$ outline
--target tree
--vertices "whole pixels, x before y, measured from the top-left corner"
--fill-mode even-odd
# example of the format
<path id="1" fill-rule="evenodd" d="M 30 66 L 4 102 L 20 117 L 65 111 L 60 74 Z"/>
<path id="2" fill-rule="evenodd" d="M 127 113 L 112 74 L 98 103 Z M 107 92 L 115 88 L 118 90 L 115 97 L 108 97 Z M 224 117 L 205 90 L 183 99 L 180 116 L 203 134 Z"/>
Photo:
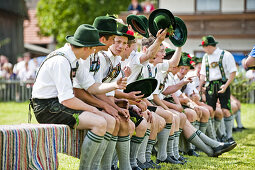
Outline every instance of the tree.
<path id="1" fill-rule="evenodd" d="M 37 13 L 38 25 L 40 29 L 40 34 L 47 36 L 54 36 L 58 42 L 58 46 L 64 45 L 66 35 L 73 35 L 77 27 L 82 24 L 92 24 L 94 20 L 97 16 L 102 16 L 108 14 L 117 14 L 121 11 L 127 10 L 128 5 L 130 2 L 130 0 L 71 0 L 40 0 L 37 5 Z"/>

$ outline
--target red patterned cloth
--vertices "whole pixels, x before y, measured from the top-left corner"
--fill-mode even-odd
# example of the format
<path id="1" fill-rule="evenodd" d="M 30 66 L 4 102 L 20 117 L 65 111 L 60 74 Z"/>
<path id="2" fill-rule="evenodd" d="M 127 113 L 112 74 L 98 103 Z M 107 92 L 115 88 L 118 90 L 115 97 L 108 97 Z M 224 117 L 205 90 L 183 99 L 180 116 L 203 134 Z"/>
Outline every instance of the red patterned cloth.
<path id="1" fill-rule="evenodd" d="M 80 150 L 86 131 L 71 129 L 66 125 L 44 124 L 23 124 L 19 125 L 0 125 L 0 169 L 58 169 L 58 159 L 57 154 L 58 152 L 65 153 L 72 156 L 79 158 L 80 156 Z"/>

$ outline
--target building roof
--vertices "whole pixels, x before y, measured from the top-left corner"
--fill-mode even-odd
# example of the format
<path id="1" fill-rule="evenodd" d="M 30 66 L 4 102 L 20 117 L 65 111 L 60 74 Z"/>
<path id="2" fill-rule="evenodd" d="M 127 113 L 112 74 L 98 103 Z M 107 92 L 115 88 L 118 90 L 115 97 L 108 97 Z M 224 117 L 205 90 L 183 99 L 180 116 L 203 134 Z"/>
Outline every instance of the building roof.
<path id="1" fill-rule="evenodd" d="M 39 27 L 37 25 L 36 13 L 36 9 L 30 9 L 29 8 L 28 13 L 30 20 L 25 20 L 24 23 L 24 41 L 25 43 L 34 44 L 48 44 L 52 42 L 52 38 L 50 37 L 45 37 L 38 35 L 39 29 Z"/>

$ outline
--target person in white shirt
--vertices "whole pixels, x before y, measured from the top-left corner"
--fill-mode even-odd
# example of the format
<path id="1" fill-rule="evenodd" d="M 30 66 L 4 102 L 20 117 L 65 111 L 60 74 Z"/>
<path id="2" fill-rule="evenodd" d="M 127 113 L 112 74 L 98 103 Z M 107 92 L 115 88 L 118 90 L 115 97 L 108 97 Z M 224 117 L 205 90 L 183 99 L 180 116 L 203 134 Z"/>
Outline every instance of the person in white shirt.
<path id="1" fill-rule="evenodd" d="M 199 130 L 197 130 L 187 119 L 186 121 L 183 128 L 183 134 L 185 138 L 186 138 L 188 142 L 193 144 L 208 155 L 209 156 L 217 157 L 217 156 L 222 154 L 223 153 L 233 149 L 236 145 L 236 143 L 221 143 L 211 139 Z M 176 84 L 176 87 L 172 86 L 174 90 L 170 91 L 169 85 L 171 85 L 170 82 L 166 82 L 165 86 L 169 86 L 166 88 L 164 87 L 163 95 L 167 96 L 170 94 L 175 92 L 185 84 L 186 83 L 179 83 L 179 85 L 175 82 L 173 77 L 169 76 L 168 78 L 173 80 L 172 84 Z M 180 61 L 181 65 L 186 65 L 191 66 L 188 64 L 190 64 L 188 59 L 183 60 L 183 55 Z M 172 74 L 176 74 L 179 70 L 174 67 L 170 66 L 168 71 L 174 73 Z M 189 143 L 189 148 L 192 148 L 190 144 Z M 177 102 L 178 104 L 178 100 L 174 100 Z M 168 56 L 166 57 L 170 57 L 172 56 Z"/>
<path id="2" fill-rule="evenodd" d="M 224 116 L 224 120 L 226 128 L 227 137 L 229 142 L 234 141 L 232 134 L 232 130 L 233 126 L 232 122 L 233 118 L 231 114 L 230 94 L 231 94 L 229 86 L 234 79 L 236 74 L 237 69 L 235 63 L 233 55 L 229 51 L 219 49 L 216 45 L 218 42 L 215 41 L 214 37 L 209 35 L 202 38 L 202 42 L 200 46 L 202 46 L 205 53 L 206 53 L 203 58 L 200 74 L 200 79 L 199 92 L 206 81 L 206 101 L 208 105 L 212 106 L 215 111 L 216 105 L 218 99 L 219 99 Z"/>
<path id="3" fill-rule="evenodd" d="M 66 40 L 71 44 L 67 44 L 63 47 L 49 54 L 40 67 L 33 87 L 31 103 L 36 118 L 39 123 L 43 123 L 66 124 L 72 128 L 83 129 L 87 129 L 88 132 L 83 142 L 80 160 L 80 169 L 90 169 L 93 156 L 94 156 L 102 141 L 106 132 L 107 123 L 104 117 L 100 116 L 101 114 L 98 109 L 83 102 L 74 96 L 73 92 L 72 79 L 76 76 L 76 72 L 79 66 L 77 60 L 81 58 L 86 59 L 91 54 L 96 51 L 96 46 L 103 46 L 104 44 L 100 43 L 98 31 L 92 26 L 87 24 L 84 24 L 79 26 L 73 36 L 67 36 Z M 89 91 L 98 91 L 102 93 L 109 91 L 108 87 L 103 87 L 99 85 L 93 85 L 95 80 L 87 78 L 90 83 L 84 85 L 83 87 Z M 112 123 L 114 126 L 115 122 L 114 117 Z"/>

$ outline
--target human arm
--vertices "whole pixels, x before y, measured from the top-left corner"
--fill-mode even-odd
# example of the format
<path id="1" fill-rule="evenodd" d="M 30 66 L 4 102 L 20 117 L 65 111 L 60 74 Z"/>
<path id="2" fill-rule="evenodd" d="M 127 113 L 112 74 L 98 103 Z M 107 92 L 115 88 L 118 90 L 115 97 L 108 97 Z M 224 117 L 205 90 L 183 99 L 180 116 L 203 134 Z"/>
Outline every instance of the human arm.
<path id="1" fill-rule="evenodd" d="M 161 102 L 163 101 L 159 98 L 158 94 L 153 94 L 153 102 L 158 106 L 160 106 L 167 110 L 168 109 L 170 109 L 163 103 L 165 102 Z"/>
<path id="2" fill-rule="evenodd" d="M 136 101 L 136 100 L 140 100 L 144 95 L 138 95 L 138 96 L 136 95 L 141 93 L 141 91 L 135 91 L 127 93 L 121 92 L 123 91 L 116 90 L 115 93 L 115 97 L 118 98 L 123 98 Z"/>
<path id="3" fill-rule="evenodd" d="M 255 65 L 255 57 L 249 56 L 248 57 L 245 62 L 246 67 L 254 67 Z"/>
<path id="4" fill-rule="evenodd" d="M 205 75 L 200 74 L 200 80 L 198 90 L 200 93 L 205 82 Z"/>
<path id="5" fill-rule="evenodd" d="M 75 110 L 81 110 L 85 111 L 94 112 L 94 113 L 98 111 L 98 109 L 85 103 L 79 99 L 75 97 L 68 99 L 61 102 L 61 104 L 62 104 L 67 107 Z"/>
<path id="6" fill-rule="evenodd" d="M 114 97 L 109 97 L 104 94 L 99 94 L 101 95 L 96 95 L 96 97 L 102 100 L 107 103 L 118 111 L 119 114 L 122 115 L 127 119 L 129 118 L 129 114 L 127 109 L 123 109 L 117 106 L 114 101 Z"/>
<path id="7" fill-rule="evenodd" d="M 188 79 L 183 81 L 182 81 L 174 85 L 169 86 L 161 93 L 166 96 L 167 96 L 167 95 L 175 93 L 177 91 L 182 88 L 182 87 L 192 81 Z"/>
<path id="8" fill-rule="evenodd" d="M 231 83 L 234 79 L 236 74 L 236 72 L 232 72 L 232 74 L 231 72 L 227 82 L 221 86 L 219 91 L 217 92 L 220 93 L 224 93 L 225 92 L 227 88 Z"/>
<path id="9" fill-rule="evenodd" d="M 181 47 L 177 47 L 174 54 L 173 53 L 173 57 L 169 60 L 169 66 L 170 64 L 173 68 L 174 67 L 178 66 L 181 56 L 182 48 Z"/>
<path id="10" fill-rule="evenodd" d="M 245 62 L 246 67 L 254 67 L 255 65 L 255 46 L 254 46 L 249 55 Z"/>
<path id="11" fill-rule="evenodd" d="M 123 78 L 121 78 L 116 81 L 117 82 L 105 83 L 95 83 L 88 88 L 87 91 L 92 94 L 104 94 L 111 91 L 118 89 L 125 89 L 127 84 L 127 77 Z"/>
<path id="12" fill-rule="evenodd" d="M 106 113 L 107 113 L 118 119 L 120 119 L 118 113 L 119 112 L 107 103 L 102 100 L 101 100 L 98 98 L 97 98 L 86 91 L 84 89 L 74 88 L 74 93 L 76 97 L 84 102 L 89 104 L 90 105 L 94 106 L 98 108 L 100 108 L 106 111 Z"/>
<path id="13" fill-rule="evenodd" d="M 161 44 L 164 40 L 167 32 L 167 29 L 165 29 L 162 33 L 162 29 L 157 32 L 157 37 L 153 44 L 152 44 L 140 58 L 140 63 L 143 63 L 150 59 L 154 57 L 158 51 Z"/>

